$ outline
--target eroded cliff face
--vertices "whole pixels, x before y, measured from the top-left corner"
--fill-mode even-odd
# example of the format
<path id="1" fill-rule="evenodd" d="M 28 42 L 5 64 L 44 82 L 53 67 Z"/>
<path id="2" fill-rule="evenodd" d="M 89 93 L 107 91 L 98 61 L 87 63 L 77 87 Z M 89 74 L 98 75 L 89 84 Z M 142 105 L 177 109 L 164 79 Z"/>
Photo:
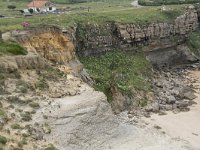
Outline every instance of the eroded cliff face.
<path id="1" fill-rule="evenodd" d="M 142 46 L 144 51 L 151 51 L 164 48 L 172 47 L 185 41 L 188 33 L 193 31 L 197 29 L 199 25 L 198 20 L 198 15 L 197 10 L 193 9 L 189 9 L 186 13 L 176 18 L 173 22 L 169 23 L 154 23 L 147 25 L 130 24 L 116 23 L 111 23 L 104 25 L 100 25 L 88 24 L 84 26 L 78 26 L 77 33 L 77 39 L 78 51 L 79 55 L 97 55 L 114 48 L 120 48 L 124 50 L 133 50 L 137 51 L 138 47 Z"/>
<path id="2" fill-rule="evenodd" d="M 63 64 L 72 60 L 75 59 L 75 47 L 70 37 L 65 36 L 59 28 L 55 27 L 44 27 L 46 28 L 38 29 L 39 28 L 29 31 L 31 32 L 23 36 L 17 38 L 18 41 L 30 52 L 37 53 L 41 56 L 55 64 Z"/>

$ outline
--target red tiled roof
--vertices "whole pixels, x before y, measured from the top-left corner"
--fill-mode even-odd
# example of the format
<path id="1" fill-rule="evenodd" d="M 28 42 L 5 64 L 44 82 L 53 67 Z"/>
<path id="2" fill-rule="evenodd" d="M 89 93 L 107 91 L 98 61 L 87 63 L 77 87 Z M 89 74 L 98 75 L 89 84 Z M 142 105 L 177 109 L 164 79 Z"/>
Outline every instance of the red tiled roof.
<path id="1" fill-rule="evenodd" d="M 49 1 L 47 0 L 35 0 L 28 4 L 28 7 L 35 7 L 40 8 L 46 5 L 44 4 Z"/>

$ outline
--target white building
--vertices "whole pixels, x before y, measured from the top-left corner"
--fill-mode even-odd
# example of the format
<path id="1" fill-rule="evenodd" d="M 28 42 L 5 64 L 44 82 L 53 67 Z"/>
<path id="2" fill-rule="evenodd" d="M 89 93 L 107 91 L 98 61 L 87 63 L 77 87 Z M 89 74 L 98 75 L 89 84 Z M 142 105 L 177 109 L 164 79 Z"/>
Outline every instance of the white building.
<path id="1" fill-rule="evenodd" d="M 47 0 L 33 0 L 32 2 L 28 4 L 28 8 L 31 9 L 33 9 L 34 12 L 52 12 L 56 10 L 56 8 L 55 4 L 54 4 L 51 2 Z"/>

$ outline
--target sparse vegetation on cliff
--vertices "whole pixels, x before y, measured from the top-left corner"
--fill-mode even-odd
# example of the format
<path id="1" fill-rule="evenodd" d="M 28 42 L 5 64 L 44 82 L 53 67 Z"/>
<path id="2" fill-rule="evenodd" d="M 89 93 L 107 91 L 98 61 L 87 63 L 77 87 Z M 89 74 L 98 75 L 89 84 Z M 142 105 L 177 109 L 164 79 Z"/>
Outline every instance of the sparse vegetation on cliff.
<path id="1" fill-rule="evenodd" d="M 200 30 L 197 31 L 190 34 L 187 42 L 190 48 L 190 49 L 195 55 L 200 56 Z"/>
<path id="2" fill-rule="evenodd" d="M 3 55 L 26 55 L 27 53 L 27 51 L 25 49 L 15 42 L 6 42 L 0 41 L 0 56 Z"/>
<path id="3" fill-rule="evenodd" d="M 95 88 L 100 91 L 104 92 L 108 97 L 108 100 L 112 100 L 112 96 L 110 94 L 110 88 L 114 85 L 118 87 L 122 93 L 127 94 L 131 94 L 132 91 L 137 90 L 149 91 L 151 88 L 150 89 L 150 84 L 147 80 L 147 75 L 148 77 L 151 72 L 151 67 L 148 61 L 147 61 L 142 53 L 133 53 L 118 51 L 112 51 L 114 52 L 109 52 L 104 55 L 97 57 L 93 56 L 81 58 L 80 59 L 85 66 L 88 70 L 93 79 L 96 81 Z"/>

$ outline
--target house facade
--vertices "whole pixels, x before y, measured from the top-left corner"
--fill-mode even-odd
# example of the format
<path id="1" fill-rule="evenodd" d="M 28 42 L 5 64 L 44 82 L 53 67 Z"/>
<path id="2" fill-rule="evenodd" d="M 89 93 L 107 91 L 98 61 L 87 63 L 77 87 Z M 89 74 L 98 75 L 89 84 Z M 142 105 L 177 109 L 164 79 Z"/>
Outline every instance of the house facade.
<path id="1" fill-rule="evenodd" d="M 52 12 L 56 10 L 56 5 L 51 2 L 47 0 L 33 0 L 32 2 L 28 4 L 28 8 L 31 9 L 33 9 L 34 12 L 39 12 L 37 13 L 42 12 Z"/>

